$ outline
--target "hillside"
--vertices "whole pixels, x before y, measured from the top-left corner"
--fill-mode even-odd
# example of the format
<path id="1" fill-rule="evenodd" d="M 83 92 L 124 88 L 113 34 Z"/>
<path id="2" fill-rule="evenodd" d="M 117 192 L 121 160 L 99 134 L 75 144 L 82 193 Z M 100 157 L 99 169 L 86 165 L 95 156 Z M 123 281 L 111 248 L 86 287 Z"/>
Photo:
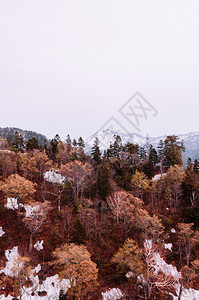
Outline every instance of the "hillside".
<path id="1" fill-rule="evenodd" d="M 10 134 L 16 132 L 16 131 L 23 136 L 24 140 L 26 141 L 31 138 L 34 137 L 38 140 L 39 144 L 43 146 L 46 143 L 48 143 L 48 141 L 47 137 L 42 134 L 33 131 L 25 130 L 13 127 L 7 127 L 5 128 L 0 128 L 0 136 L 4 138 L 8 137 Z"/>
<path id="2" fill-rule="evenodd" d="M 146 148 L 130 143 L 123 146 L 119 138 L 115 138 L 111 147 L 102 156 L 96 139 L 91 154 L 85 152 L 84 141 L 79 138 L 76 144 L 68 136 L 67 141 L 61 141 L 58 136 L 45 147 L 35 147 L 11 148 L 8 142 L 1 140 L 0 161 L 0 300 L 18 299 L 23 300 L 82 300 L 91 299 L 95 300 L 142 299 L 194 300 L 199 298 L 199 160 L 189 164 L 183 170 L 183 148 L 175 136 L 167 137 L 163 142 L 161 150 L 158 154 L 154 147 Z"/>

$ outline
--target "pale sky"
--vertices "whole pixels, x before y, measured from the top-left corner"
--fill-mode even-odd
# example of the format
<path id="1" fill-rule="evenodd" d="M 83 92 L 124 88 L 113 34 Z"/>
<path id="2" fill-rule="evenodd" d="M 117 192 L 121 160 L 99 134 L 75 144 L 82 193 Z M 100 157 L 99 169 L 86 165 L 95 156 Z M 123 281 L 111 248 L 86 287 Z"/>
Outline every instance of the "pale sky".
<path id="1" fill-rule="evenodd" d="M 127 126 L 118 111 L 131 96 L 138 90 L 159 113 L 155 116 L 142 121 L 140 134 L 144 135 L 155 136 L 174 133 L 185 133 L 199 130 L 197 125 L 199 106 L 199 41 L 198 37 L 199 25 L 199 0 L 194 0 L 89 0 L 0 0 L 0 127 L 13 126 L 42 133 L 51 139 L 57 132 L 64 139 L 69 132 L 73 138 L 81 136 L 86 138 L 98 130 L 109 119 L 114 116 L 123 126 Z"/>

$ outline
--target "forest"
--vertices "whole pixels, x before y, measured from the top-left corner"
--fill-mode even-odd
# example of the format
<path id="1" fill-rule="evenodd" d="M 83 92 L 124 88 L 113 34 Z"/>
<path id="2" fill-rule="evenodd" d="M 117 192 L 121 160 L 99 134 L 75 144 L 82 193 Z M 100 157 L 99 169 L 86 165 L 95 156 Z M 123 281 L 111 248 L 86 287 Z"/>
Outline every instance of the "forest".
<path id="1" fill-rule="evenodd" d="M 123 144 L 119 135 L 115 135 L 114 141 L 106 151 L 101 152 L 98 138 L 96 138 L 90 153 L 86 153 L 83 137 L 72 140 L 69 134 L 63 142 L 58 134 L 48 143 L 42 145 L 34 136 L 25 141 L 19 132 L 15 131 L 6 137 L 0 137 L 0 299 L 105 299 L 199 299 L 199 160 L 188 159 L 185 167 L 183 163 L 184 145 L 176 135 L 171 135 L 160 141 L 158 147 L 154 148 L 147 139 L 144 147 L 131 143 Z"/>

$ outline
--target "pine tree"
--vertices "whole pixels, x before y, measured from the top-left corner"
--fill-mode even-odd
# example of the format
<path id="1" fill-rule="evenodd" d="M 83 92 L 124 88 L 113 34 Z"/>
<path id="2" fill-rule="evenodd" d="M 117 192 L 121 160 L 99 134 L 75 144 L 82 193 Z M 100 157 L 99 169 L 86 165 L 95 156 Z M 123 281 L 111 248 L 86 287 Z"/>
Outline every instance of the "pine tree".
<path id="1" fill-rule="evenodd" d="M 66 139 L 66 143 L 67 145 L 71 145 L 72 144 L 71 139 L 69 134 L 68 134 Z"/>
<path id="2" fill-rule="evenodd" d="M 91 155 L 93 158 L 97 163 L 98 164 L 100 164 L 101 160 L 101 153 L 99 147 L 99 139 L 96 137 L 94 141 L 93 147 L 91 149 Z"/>
<path id="3" fill-rule="evenodd" d="M 83 150 L 85 148 L 85 144 L 83 138 L 81 137 L 79 137 L 77 144 L 79 148 Z"/>

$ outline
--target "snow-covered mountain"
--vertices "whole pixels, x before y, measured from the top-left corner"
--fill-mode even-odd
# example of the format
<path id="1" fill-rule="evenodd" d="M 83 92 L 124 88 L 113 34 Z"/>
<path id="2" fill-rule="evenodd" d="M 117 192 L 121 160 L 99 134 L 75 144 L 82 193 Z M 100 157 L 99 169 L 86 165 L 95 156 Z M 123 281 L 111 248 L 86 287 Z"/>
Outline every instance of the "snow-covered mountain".
<path id="1" fill-rule="evenodd" d="M 97 132 L 91 136 L 86 140 L 86 152 L 90 152 L 91 148 L 93 145 L 95 138 L 98 137 L 100 144 L 100 148 L 102 151 L 107 149 L 110 145 L 110 143 L 114 141 L 114 135 L 118 135 L 122 138 L 122 142 L 124 146 L 127 142 L 136 143 L 140 146 L 144 146 L 146 143 L 147 138 L 137 133 L 128 133 L 113 131 L 109 129 L 105 129 L 107 130 L 101 130 Z M 184 141 L 184 144 L 186 148 L 186 151 L 184 157 L 185 162 L 189 156 L 190 158 L 191 156 L 192 160 L 199 157 L 199 132 L 193 132 L 195 133 L 179 134 L 177 135 L 180 139 Z M 150 144 L 152 144 L 156 149 L 161 138 L 164 142 L 166 135 L 162 135 L 164 136 L 154 137 L 148 137 L 148 140 Z"/>

